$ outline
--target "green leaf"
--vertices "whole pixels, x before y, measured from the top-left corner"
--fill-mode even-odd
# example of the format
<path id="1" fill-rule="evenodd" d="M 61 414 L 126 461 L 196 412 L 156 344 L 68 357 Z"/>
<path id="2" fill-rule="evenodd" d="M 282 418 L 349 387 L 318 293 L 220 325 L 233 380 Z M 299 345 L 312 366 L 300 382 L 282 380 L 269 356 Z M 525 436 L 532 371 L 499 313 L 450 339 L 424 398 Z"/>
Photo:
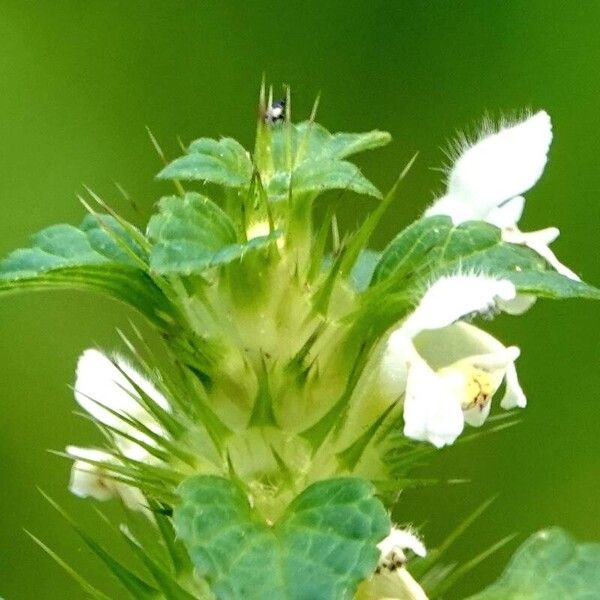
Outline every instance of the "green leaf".
<path id="1" fill-rule="evenodd" d="M 207 138 L 201 138 L 191 143 L 188 154 L 173 161 L 160 172 L 157 177 L 163 179 L 194 180 L 231 187 L 241 187 L 246 186 L 250 183 L 253 167 L 249 154 L 237 141 L 231 138 L 222 138 L 218 140 Z"/>
<path id="2" fill-rule="evenodd" d="M 600 289 L 592 286 L 582 281 L 577 281 L 564 276 L 554 271 L 534 271 L 532 272 L 516 272 L 512 274 L 510 278 L 520 291 L 525 292 L 533 293 L 538 296 L 555 299 L 577 298 L 600 299 Z"/>
<path id="3" fill-rule="evenodd" d="M 366 218 L 348 243 L 346 255 L 339 271 L 343 277 L 347 277 L 352 268 L 357 266 L 356 264 L 361 252 L 368 252 L 367 247 L 369 240 L 381 219 L 396 196 L 398 189 L 417 158 L 416 153 L 401 172 L 394 184 L 374 211 Z M 369 279 L 364 287 L 368 286 L 373 270 L 369 273 Z M 373 269 L 374 269 L 376 263 L 373 263 Z"/>
<path id="4" fill-rule="evenodd" d="M 381 258 L 381 253 L 370 249 L 364 249 L 359 255 L 350 273 L 349 281 L 352 287 L 357 291 L 363 291 L 368 288 L 376 266 Z"/>
<path id="5" fill-rule="evenodd" d="M 33 236 L 31 247 L 15 250 L 0 263 L 0 280 L 26 278 L 61 268 L 92 265 L 106 265 L 112 263 L 138 268 L 138 264 L 119 246 L 114 237 L 107 232 L 93 216 L 87 215 L 79 228 L 66 224 L 54 225 L 43 230 Z M 100 215 L 101 223 L 123 242 L 130 250 L 142 260 L 145 258 L 142 250 L 125 232 L 111 216 Z"/>
<path id="6" fill-rule="evenodd" d="M 171 310 L 169 304 L 159 289 L 144 270 L 148 260 L 147 253 L 133 237 L 111 215 L 87 215 L 79 228 L 68 224 L 59 224 L 46 228 L 32 237 L 30 247 L 16 250 L 0 262 L 0 294 L 28 289 L 54 289 L 59 288 L 90 289 L 106 293 L 135 307 L 155 322 L 163 324 L 163 319 Z"/>
<path id="7" fill-rule="evenodd" d="M 357 166 L 343 159 L 353 154 L 378 147 L 387 144 L 392 137 L 387 133 L 379 131 L 354 134 L 342 133 L 332 134 L 323 127 L 311 121 L 306 121 L 297 124 L 287 123 L 272 130 L 271 143 L 271 152 L 274 172 L 268 183 L 267 190 L 270 199 L 276 201 L 287 199 L 290 189 L 295 193 L 318 194 L 327 190 L 350 190 L 357 193 L 381 198 L 381 193 L 361 172 Z"/>
<path id="8" fill-rule="evenodd" d="M 338 158 L 342 158 L 365 151 L 381 147 L 388 144 L 391 140 L 391 135 L 387 132 L 375 130 L 374 131 L 362 133 L 338 133 L 333 135 L 328 142 L 326 147 L 329 154 Z"/>
<path id="9" fill-rule="evenodd" d="M 443 215 L 419 220 L 413 223 L 397 235 L 385 249 L 374 271 L 371 285 L 393 276 L 397 278 L 423 267 L 429 255 L 436 246 L 441 245 L 442 241 L 448 236 L 453 227 L 451 220 Z"/>
<path id="10" fill-rule="evenodd" d="M 339 160 L 354 154 L 384 146 L 392 140 L 389 133 L 377 130 L 363 133 L 342 133 L 332 134 L 322 126 L 311 121 L 306 121 L 295 124 L 287 124 L 272 131 L 272 152 L 275 170 L 286 170 L 288 165 L 288 144 L 290 147 L 293 160 L 296 165 L 306 160 L 335 159 Z"/>
<path id="11" fill-rule="evenodd" d="M 550 298 L 566 298 L 577 297 L 600 298 L 600 291 L 582 282 L 576 282 L 554 271 L 537 253 L 526 247 L 502 241 L 500 229 L 483 221 L 471 221 L 455 226 L 449 217 L 437 216 L 419 220 L 400 233 L 387 247 L 375 269 L 371 286 L 385 282 L 393 287 L 402 283 L 405 290 L 413 285 L 422 287 L 423 281 L 436 279 L 447 274 L 459 272 L 483 273 L 512 280 L 520 291 Z"/>
<path id="12" fill-rule="evenodd" d="M 153 271 L 164 273 L 174 272 L 189 273 L 207 268 L 216 253 L 228 245 L 236 242 L 236 234 L 234 226 L 227 214 L 208 198 L 197 193 L 189 192 L 183 197 L 171 196 L 161 199 L 159 203 L 159 213 L 153 216 L 148 223 L 147 235 L 155 244 L 151 253 L 150 263 Z"/>
<path id="13" fill-rule="evenodd" d="M 150 219 L 147 232 L 149 238 L 155 243 L 150 256 L 150 265 L 153 272 L 165 274 L 172 273 L 186 274 L 199 273 L 211 267 L 231 262 L 244 256 L 245 253 L 265 247 L 276 241 L 280 234 L 278 231 L 268 235 L 254 238 L 244 243 L 236 243 L 236 229 L 227 214 L 208 198 L 197 193 L 189 192 L 184 197 L 172 196 L 163 198 L 159 204 L 159 213 Z"/>
<path id="14" fill-rule="evenodd" d="M 378 189 L 367 179 L 362 174 L 357 166 L 347 161 L 327 158 L 318 160 L 307 160 L 302 162 L 292 172 L 291 180 L 288 171 L 280 171 L 276 173 L 267 186 L 267 192 L 270 200 L 279 201 L 287 199 L 291 187 L 292 192 L 300 194 L 307 193 L 316 194 L 335 189 L 352 191 L 356 193 L 381 198 L 382 196 Z"/>
<path id="15" fill-rule="evenodd" d="M 578 543 L 563 530 L 555 528 L 539 532 L 530 538 L 518 549 L 504 572 L 496 582 L 481 592 L 473 596 L 468 600 L 546 600 L 551 598 L 575 600 L 589 600 L 600 597 L 600 543 Z"/>
<path id="16" fill-rule="evenodd" d="M 195 476 L 180 485 L 181 505 L 176 507 L 174 516 L 176 531 L 187 547 L 198 574 L 207 579 L 218 600 L 349 600 L 361 580 L 373 573 L 378 561 L 377 543 L 390 531 L 390 521 L 384 507 L 373 495 L 373 486 L 364 480 L 353 478 L 340 478 L 318 482 L 305 489 L 289 506 L 279 521 L 272 526 L 267 526 L 250 507 L 247 497 L 231 481 L 213 476 Z"/>

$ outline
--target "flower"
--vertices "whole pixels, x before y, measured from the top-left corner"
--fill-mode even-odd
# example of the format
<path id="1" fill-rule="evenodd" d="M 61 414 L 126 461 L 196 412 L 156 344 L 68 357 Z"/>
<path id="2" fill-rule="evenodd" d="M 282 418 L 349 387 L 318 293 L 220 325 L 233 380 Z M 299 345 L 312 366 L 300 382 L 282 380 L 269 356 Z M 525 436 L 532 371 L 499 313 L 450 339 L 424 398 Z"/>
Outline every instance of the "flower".
<path id="1" fill-rule="evenodd" d="M 98 423 L 116 430 L 124 435 L 111 431 L 111 435 L 117 449 L 125 458 L 141 462 L 151 462 L 155 459 L 148 450 L 133 440 L 138 440 L 144 444 L 155 445 L 154 440 L 127 420 L 137 421 L 149 430 L 162 436 L 167 436 L 161 426 L 144 405 L 144 400 L 136 387 L 143 393 L 146 402 L 154 402 L 163 410 L 170 412 L 171 408 L 169 403 L 153 384 L 139 373 L 121 357 L 116 357 L 114 362 L 105 355 L 95 349 L 87 349 L 78 360 L 74 392 L 76 400 Z M 72 469 L 69 490 L 78 497 L 91 497 L 101 500 L 120 498 L 128 508 L 148 513 L 142 492 L 136 488 L 115 480 L 110 474 L 110 465 L 123 465 L 113 454 L 97 449 L 68 446 L 66 452 L 75 459 Z"/>
<path id="2" fill-rule="evenodd" d="M 75 400 L 98 422 L 121 431 L 146 444 L 153 444 L 152 439 L 118 415 L 136 420 L 156 434 L 166 435 L 154 417 L 143 405 L 143 400 L 135 387 L 139 388 L 150 402 L 154 402 L 162 409 L 170 412 L 170 404 L 151 382 L 139 373 L 121 357 L 116 357 L 114 362 L 96 349 L 87 349 L 81 356 L 77 365 L 75 389 Z M 146 459 L 148 454 L 146 449 L 126 437 L 114 434 L 114 440 L 118 448 L 126 457 L 140 461 Z"/>
<path id="3" fill-rule="evenodd" d="M 83 498 L 91 497 L 101 501 L 105 501 L 114 498 L 120 498 L 128 508 L 146 513 L 147 509 L 143 493 L 139 489 L 113 479 L 104 467 L 95 463 L 118 464 L 117 460 L 110 454 L 101 450 L 90 448 L 82 448 L 74 446 L 67 446 L 66 452 L 75 459 L 71 473 L 69 489 L 74 495 Z"/>
<path id="4" fill-rule="evenodd" d="M 393 570 L 404 565 L 407 561 L 404 550 L 410 550 L 419 556 L 425 557 L 427 553 L 423 542 L 409 529 L 401 529 L 393 527 L 390 532 L 377 546 L 381 554 L 379 562 L 380 569 Z"/>
<path id="5" fill-rule="evenodd" d="M 526 406 L 526 398 L 519 384 L 514 363 L 521 352 L 515 346 L 506 347 L 492 336 L 474 326 L 459 320 L 474 314 L 486 313 L 498 307 L 499 301 L 508 302 L 516 296 L 516 289 L 510 281 L 496 279 L 482 275 L 457 274 L 439 279 L 427 289 L 416 308 L 390 336 L 382 359 L 380 384 L 386 396 L 403 397 L 404 434 L 409 438 L 429 442 L 438 447 L 453 443 L 463 430 L 465 422 L 473 426 L 481 426 L 489 415 L 492 398 L 504 380 L 507 388 L 500 405 L 506 409 Z"/>
<path id="6" fill-rule="evenodd" d="M 426 594 L 405 567 L 406 561 L 405 550 L 410 550 L 415 554 L 422 557 L 426 557 L 426 550 L 423 543 L 414 532 L 409 529 L 401 529 L 393 527 L 388 535 L 377 546 L 380 551 L 380 558 L 378 567 L 375 574 L 370 578 L 364 581 L 359 588 L 356 595 L 356 600 L 427 600 Z"/>
<path id="7" fill-rule="evenodd" d="M 463 430 L 465 422 L 472 426 L 481 426 L 489 415 L 492 398 L 505 378 L 507 382 L 507 394 L 500 403 L 503 408 L 510 408 L 515 405 L 524 406 L 525 398 L 516 378 L 514 362 L 519 357 L 519 349 L 515 347 L 505 347 L 493 337 L 472 325 L 461 323 L 416 337 L 412 351 L 404 356 L 408 370 L 404 402 L 404 433 L 409 438 L 429 442 L 438 447 L 453 443 Z M 463 350 L 456 355 L 461 358 L 448 363 L 452 356 L 451 347 L 457 350 L 462 346 Z M 481 348 L 466 351 L 469 342 Z M 517 382 L 510 387 L 509 380 Z"/>
<path id="8" fill-rule="evenodd" d="M 559 230 L 554 227 L 534 232 L 522 232 L 517 228 L 526 202 L 522 194 L 530 189 L 540 178 L 547 162 L 547 156 L 552 139 L 552 125 L 549 115 L 543 110 L 520 122 L 504 126 L 495 132 L 486 131 L 478 141 L 461 149 L 449 172 L 446 194 L 435 201 L 425 212 L 425 216 L 448 215 L 457 224 L 470 220 L 483 220 L 501 228 L 503 239 L 509 243 L 525 245 L 539 254 L 558 272 L 572 279 L 579 280 L 578 276 L 560 262 L 548 245 L 559 236 Z"/>

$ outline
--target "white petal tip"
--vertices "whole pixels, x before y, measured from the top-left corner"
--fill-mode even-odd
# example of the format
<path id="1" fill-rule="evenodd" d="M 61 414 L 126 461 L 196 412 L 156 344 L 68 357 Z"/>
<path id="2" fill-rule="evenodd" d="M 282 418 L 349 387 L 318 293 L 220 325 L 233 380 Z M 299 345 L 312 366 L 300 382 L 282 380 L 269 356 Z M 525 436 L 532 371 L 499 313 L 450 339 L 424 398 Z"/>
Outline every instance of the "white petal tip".
<path id="1" fill-rule="evenodd" d="M 515 408 L 526 408 L 527 404 L 527 400 L 525 395 L 521 394 L 509 394 L 507 393 L 500 403 L 501 408 L 505 410 L 511 410 Z"/>
<path id="2" fill-rule="evenodd" d="M 484 127 L 483 135 L 473 144 L 463 148 L 449 172 L 447 194 L 438 200 L 428 209 L 427 214 L 448 214 L 456 223 L 471 219 L 487 220 L 490 214 L 512 198 L 519 196 L 531 188 L 541 176 L 547 161 L 547 155 L 552 139 L 552 125 L 548 112 L 540 111 L 517 123 L 505 123 L 497 130 L 488 126 Z"/>
<path id="3" fill-rule="evenodd" d="M 377 546 L 381 554 L 380 564 L 394 563 L 396 558 L 402 562 L 406 562 L 404 551 L 409 550 L 418 556 L 423 557 L 427 556 L 427 551 L 421 539 L 410 529 L 401 529 L 393 527 L 390 532 Z"/>
<path id="4" fill-rule="evenodd" d="M 520 348 L 519 348 L 515 346 L 511 346 L 506 348 L 508 362 L 513 362 L 519 357 L 521 353 Z"/>

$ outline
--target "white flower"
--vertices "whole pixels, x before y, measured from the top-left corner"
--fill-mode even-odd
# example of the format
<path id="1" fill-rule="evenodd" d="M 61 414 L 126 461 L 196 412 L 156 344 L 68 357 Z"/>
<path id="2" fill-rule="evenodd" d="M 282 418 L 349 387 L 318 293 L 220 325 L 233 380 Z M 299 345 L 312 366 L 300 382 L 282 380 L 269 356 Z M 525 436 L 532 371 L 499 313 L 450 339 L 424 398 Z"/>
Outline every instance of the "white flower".
<path id="1" fill-rule="evenodd" d="M 506 347 L 490 335 L 469 324 L 459 322 L 464 316 L 492 311 L 499 301 L 510 301 L 517 294 L 514 285 L 509 281 L 484 276 L 459 274 L 442 278 L 431 285 L 416 308 L 390 336 L 382 361 L 380 374 L 383 393 L 388 396 L 404 397 L 404 433 L 409 438 L 429 442 L 438 447 L 453 443 L 463 430 L 465 422 L 474 426 L 481 426 L 489 414 L 492 398 L 504 380 L 506 384 L 506 391 L 500 405 L 506 409 L 525 406 L 526 399 L 519 384 L 514 363 L 520 354 L 517 347 Z"/>
<path id="2" fill-rule="evenodd" d="M 144 496 L 140 490 L 111 478 L 110 473 L 100 465 L 94 463 L 118 464 L 117 460 L 110 454 L 101 450 L 68 446 L 65 451 L 75 459 L 72 469 L 69 490 L 75 495 L 82 498 L 91 497 L 101 501 L 105 501 L 114 498 L 120 498 L 126 506 L 132 510 L 147 512 Z"/>
<path id="3" fill-rule="evenodd" d="M 502 127 L 496 132 L 488 133 L 472 145 L 463 149 L 450 169 L 447 185 L 447 194 L 436 200 L 426 212 L 425 216 L 448 215 L 457 224 L 470 220 L 484 220 L 502 229 L 504 241 L 527 246 L 539 254 L 560 273 L 570 278 L 579 280 L 578 276 L 561 263 L 548 246 L 559 234 L 558 229 L 552 228 L 526 233 L 519 231 L 518 224 L 524 208 L 525 200 L 522 195 L 538 181 L 546 165 L 548 152 L 552 139 L 552 127 L 549 115 L 543 110 L 518 123 Z"/>
<path id="4" fill-rule="evenodd" d="M 149 464 L 156 460 L 148 450 L 133 440 L 155 446 L 155 441 L 132 424 L 125 422 L 119 415 L 136 420 L 149 430 L 162 436 L 167 435 L 155 418 L 145 407 L 136 387 L 140 389 L 149 402 L 155 402 L 161 409 L 170 412 L 171 406 L 155 386 L 120 357 L 116 357 L 114 362 L 97 350 L 87 349 L 80 357 L 77 367 L 75 389 L 75 397 L 80 406 L 84 409 L 99 423 L 123 433 L 110 432 L 116 446 L 125 458 Z M 128 508 L 149 514 L 143 494 L 139 489 L 111 478 L 110 465 L 122 465 L 118 458 L 102 450 L 69 446 L 66 450 L 75 460 L 72 469 L 69 490 L 78 497 L 91 497 L 101 500 L 120 498 Z M 104 467 L 96 462 L 108 465 Z"/>
<path id="5" fill-rule="evenodd" d="M 102 353 L 94 349 L 87 349 L 80 357 L 77 367 L 75 389 L 75 397 L 80 406 L 84 409 L 100 423 L 113 427 L 147 444 L 152 444 L 151 438 L 122 420 L 116 413 L 136 419 L 153 432 L 164 435 L 161 427 L 156 420 L 144 407 L 140 396 L 130 381 L 134 382 L 145 394 L 163 410 L 170 411 L 170 405 L 161 393 L 152 384 L 120 357 L 116 358 L 114 363 Z M 142 446 L 122 436 L 114 435 L 115 443 L 123 454 L 129 458 L 137 460 L 145 460 L 149 454 Z"/>
<path id="6" fill-rule="evenodd" d="M 357 600 L 427 600 L 427 596 L 421 587 L 413 578 L 405 566 L 406 561 L 405 550 L 410 550 L 420 557 L 426 556 L 426 549 L 422 542 L 411 530 L 392 528 L 388 536 L 377 545 L 381 553 L 378 567 L 376 573 L 361 584 L 356 595 Z"/>
<path id="7" fill-rule="evenodd" d="M 420 557 L 425 557 L 427 553 L 423 542 L 409 529 L 400 529 L 393 527 L 390 532 L 377 546 L 381 554 L 379 562 L 380 568 L 391 570 L 403 565 L 407 561 L 404 550 L 410 550 Z"/>
<path id="8" fill-rule="evenodd" d="M 500 279 L 472 273 L 458 273 L 441 277 L 431 284 L 423 295 L 416 308 L 403 323 L 402 330 L 404 336 L 413 336 L 424 330 L 442 328 L 464 317 L 479 313 L 488 314 L 496 309 L 498 300 L 507 301 L 513 300 L 516 295 L 516 289 L 513 283 L 508 280 Z"/>

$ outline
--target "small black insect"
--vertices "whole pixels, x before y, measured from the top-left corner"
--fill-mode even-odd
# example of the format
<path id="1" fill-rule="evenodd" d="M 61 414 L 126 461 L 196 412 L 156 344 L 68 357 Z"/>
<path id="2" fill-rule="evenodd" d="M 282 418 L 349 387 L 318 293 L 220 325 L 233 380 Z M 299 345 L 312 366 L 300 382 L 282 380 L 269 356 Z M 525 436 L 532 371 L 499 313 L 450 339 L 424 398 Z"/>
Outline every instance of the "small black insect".
<path id="1" fill-rule="evenodd" d="M 285 120 L 285 109 L 286 103 L 285 99 L 275 101 L 266 109 L 264 117 L 266 123 L 271 125 L 281 121 Z"/>

